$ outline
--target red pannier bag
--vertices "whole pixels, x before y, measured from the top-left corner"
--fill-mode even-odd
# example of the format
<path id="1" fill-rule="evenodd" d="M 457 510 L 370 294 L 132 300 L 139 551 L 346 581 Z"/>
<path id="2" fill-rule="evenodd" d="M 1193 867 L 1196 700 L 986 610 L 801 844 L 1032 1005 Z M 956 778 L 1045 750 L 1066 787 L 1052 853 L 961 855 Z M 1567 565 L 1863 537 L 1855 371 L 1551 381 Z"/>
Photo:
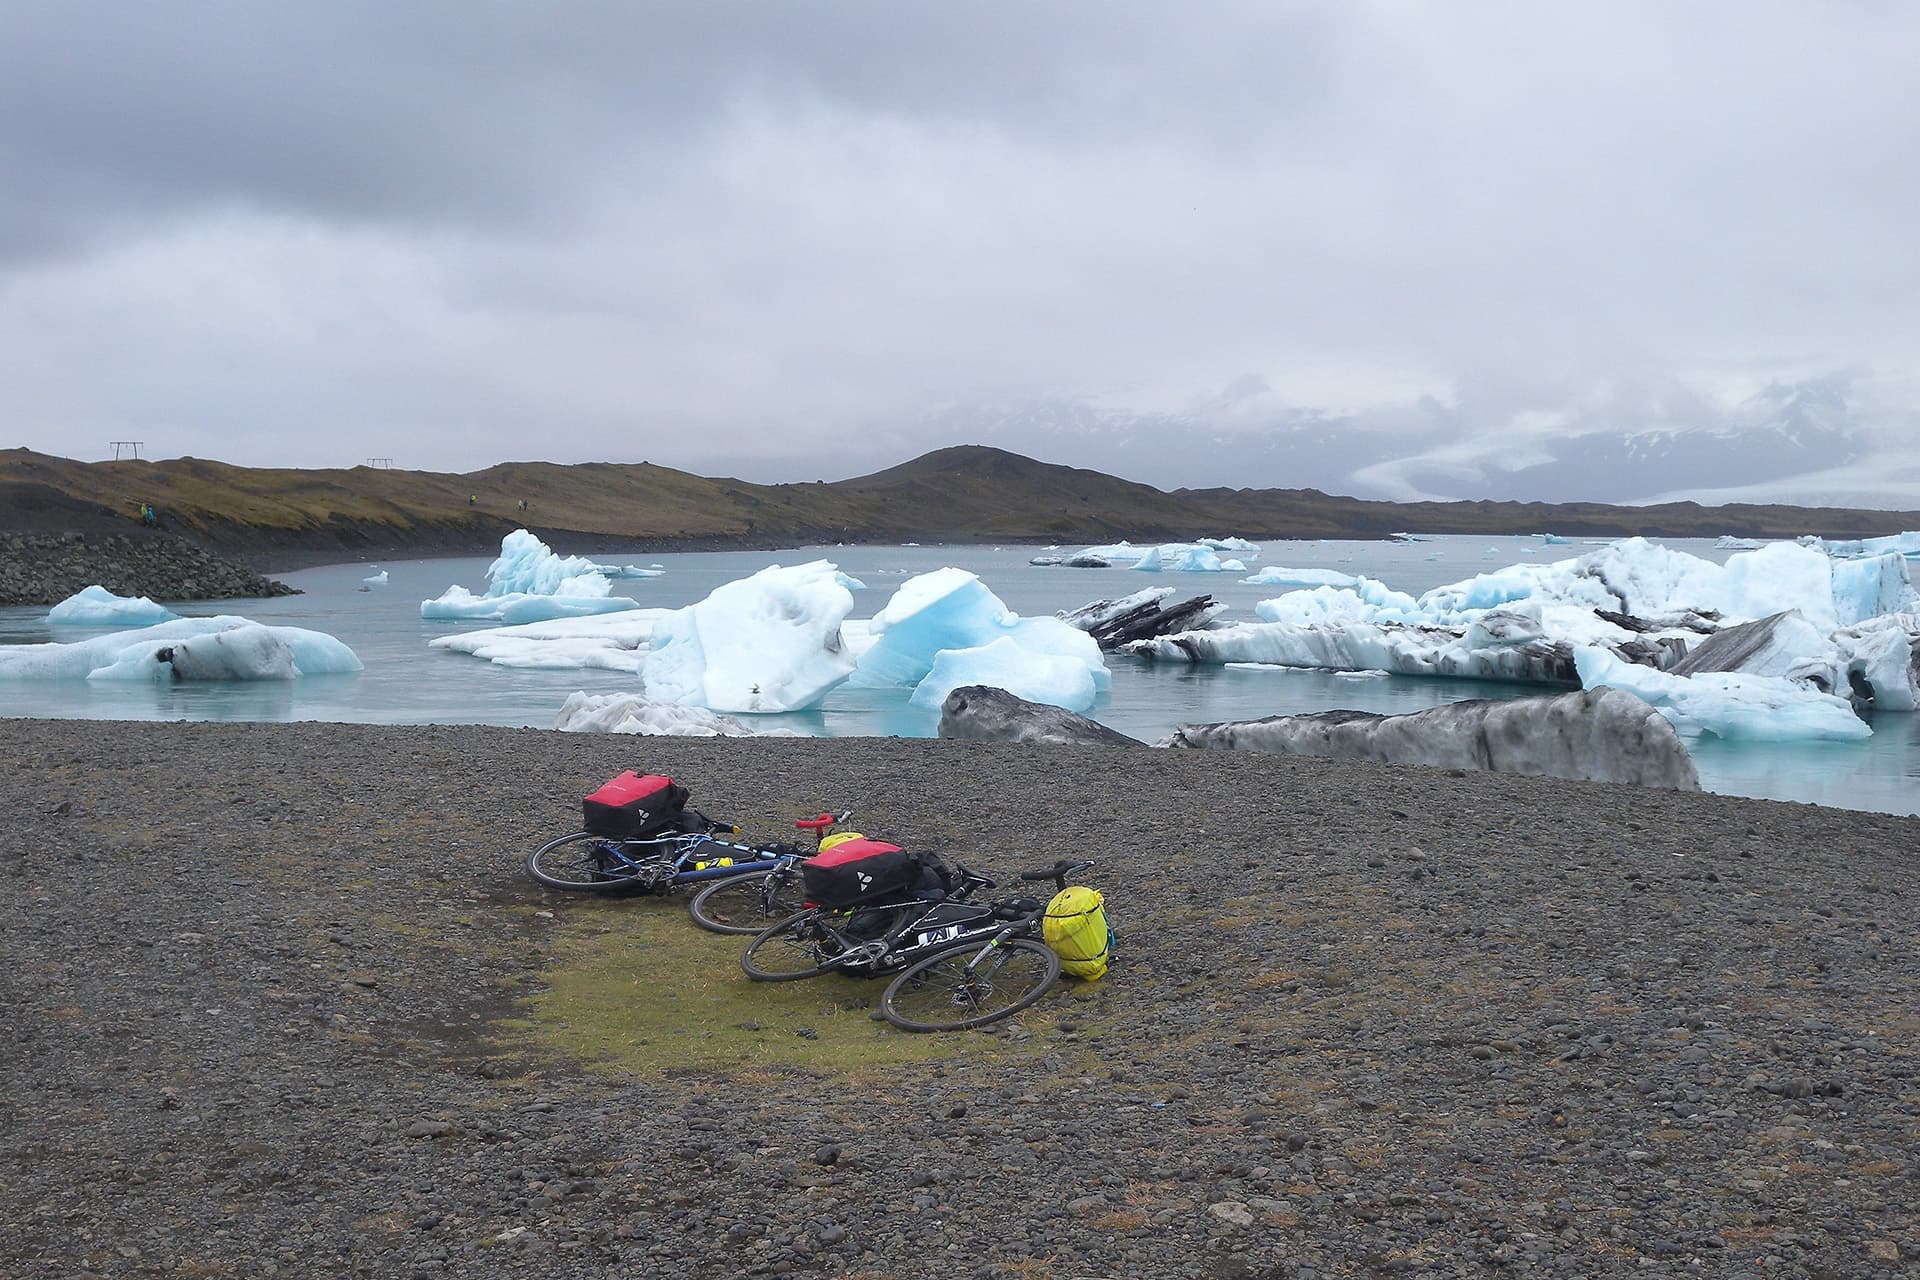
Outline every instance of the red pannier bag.
<path id="1" fill-rule="evenodd" d="M 676 828 L 691 792 L 662 775 L 637 775 L 628 769 L 583 798 L 584 826 L 589 833 L 612 838 L 631 839 L 654 835 Z"/>
<path id="2" fill-rule="evenodd" d="M 908 896 L 920 877 L 919 859 L 901 847 L 884 841 L 863 838 L 845 841 L 801 863 L 805 897 L 808 903 L 832 909 L 840 909 L 892 895 Z"/>

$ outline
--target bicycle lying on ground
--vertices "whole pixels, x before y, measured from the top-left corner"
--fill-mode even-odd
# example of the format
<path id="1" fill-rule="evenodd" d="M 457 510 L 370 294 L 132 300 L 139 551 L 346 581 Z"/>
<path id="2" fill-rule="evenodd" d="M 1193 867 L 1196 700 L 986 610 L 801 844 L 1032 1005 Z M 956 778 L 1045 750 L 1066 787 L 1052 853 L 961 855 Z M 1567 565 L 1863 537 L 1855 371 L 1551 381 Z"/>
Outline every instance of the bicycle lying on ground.
<path id="1" fill-rule="evenodd" d="M 810 907 L 759 931 L 748 945 L 740 962 L 748 977 L 763 981 L 797 980 L 833 972 L 867 976 L 897 973 L 882 998 L 881 1013 L 896 1027 L 917 1031 L 966 1029 L 995 1021 L 1034 1004 L 1060 975 L 1060 958 L 1041 938 L 1047 903 L 1025 894 L 982 903 L 970 900 L 972 892 L 995 887 L 993 880 L 962 870 L 957 888 L 941 897 L 919 897 L 839 909 Z M 1067 876 L 1092 867 L 1092 861 L 1059 861 L 1049 870 L 1022 872 L 1023 882 L 1052 881 L 1064 891 Z"/>
<path id="2" fill-rule="evenodd" d="M 814 851 L 783 843 L 762 844 L 729 839 L 741 829 L 687 808 L 673 831 L 625 839 L 580 831 L 548 841 L 528 855 L 527 870 L 535 881 L 552 888 L 606 895 L 660 895 L 695 886 L 702 886 L 688 906 L 697 924 L 719 933 L 751 934 L 803 907 L 799 879 L 776 874 L 810 856 L 837 826 L 849 820 L 851 811 L 798 820 L 794 826 L 813 835 Z"/>

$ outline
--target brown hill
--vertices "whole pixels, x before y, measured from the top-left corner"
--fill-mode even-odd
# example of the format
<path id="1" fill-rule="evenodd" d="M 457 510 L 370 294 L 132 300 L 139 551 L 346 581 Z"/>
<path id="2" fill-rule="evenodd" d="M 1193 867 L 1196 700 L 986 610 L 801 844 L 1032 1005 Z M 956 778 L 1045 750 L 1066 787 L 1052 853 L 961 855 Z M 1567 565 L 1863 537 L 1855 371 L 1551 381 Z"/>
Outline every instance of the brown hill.
<path id="1" fill-rule="evenodd" d="M 1094 471 L 1050 464 L 979 445 L 939 450 L 881 472 L 842 481 L 768 485 L 699 476 L 649 464 L 506 463 L 466 475 L 378 469 L 258 469 L 193 458 L 85 463 L 20 449 L 0 451 L 0 531 L 111 531 L 135 521 L 143 501 L 157 508 L 162 526 L 201 544 L 269 564 L 379 555 L 480 553 L 493 550 L 506 531 L 528 526 L 560 550 L 789 545 L 814 542 L 903 540 L 1096 542 L 1236 535 L 1254 538 L 1383 537 L 1400 529 L 1440 533 L 1788 537 L 1862 537 L 1920 527 L 1920 513 L 1748 506 L 1704 507 L 1690 503 L 1645 507 L 1475 502 L 1399 504 L 1332 496 L 1315 490 L 1182 489 L 1168 492 Z"/>

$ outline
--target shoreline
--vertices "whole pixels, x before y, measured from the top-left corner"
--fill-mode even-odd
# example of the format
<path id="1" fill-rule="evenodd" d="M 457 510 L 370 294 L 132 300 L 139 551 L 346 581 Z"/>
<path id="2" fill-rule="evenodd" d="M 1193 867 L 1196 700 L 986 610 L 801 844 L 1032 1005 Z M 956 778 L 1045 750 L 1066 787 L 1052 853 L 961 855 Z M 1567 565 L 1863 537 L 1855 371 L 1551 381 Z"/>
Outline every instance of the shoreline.
<path id="1" fill-rule="evenodd" d="M 0 1264 L 13 1275 L 338 1273 L 587 1276 L 859 1275 L 922 1272 L 930 1249 L 985 1277 L 1071 1256 L 1064 1274 L 1207 1278 L 1369 1270 L 1382 1257 L 1416 1258 L 1445 1275 L 1874 1275 L 1920 1256 L 1909 1072 L 1920 1048 L 1920 915 L 1910 908 L 1920 820 L 1716 796 L 1241 753 L 1147 753 L 899 739 L 631 739 L 467 726 L 22 721 L 4 725 L 20 759 L 0 787 L 17 826 L 6 869 L 27 912 L 1 945 L 16 1033 L 3 1096 Z M 534 887 L 519 866 L 532 841 L 576 825 L 580 794 L 625 767 L 672 773 L 707 811 L 772 834 L 803 813 L 852 805 L 861 829 L 997 874 L 1086 854 L 1120 936 L 1115 970 L 1099 983 L 1055 991 L 1013 1028 L 917 1042 L 927 1061 L 892 1061 L 898 1034 L 867 1018 L 877 987 L 825 979 L 770 994 L 730 968 L 739 942 L 697 933 L 677 903 L 588 901 Z M 723 1060 L 620 994 L 654 989 L 647 963 L 606 973 L 617 1037 L 658 1042 L 681 1069 L 585 1063 L 562 1045 L 549 994 L 645 924 L 645 938 L 699 949 L 721 996 L 742 1004 Z M 827 1062 L 786 1066 L 788 1046 L 824 1046 Z"/>

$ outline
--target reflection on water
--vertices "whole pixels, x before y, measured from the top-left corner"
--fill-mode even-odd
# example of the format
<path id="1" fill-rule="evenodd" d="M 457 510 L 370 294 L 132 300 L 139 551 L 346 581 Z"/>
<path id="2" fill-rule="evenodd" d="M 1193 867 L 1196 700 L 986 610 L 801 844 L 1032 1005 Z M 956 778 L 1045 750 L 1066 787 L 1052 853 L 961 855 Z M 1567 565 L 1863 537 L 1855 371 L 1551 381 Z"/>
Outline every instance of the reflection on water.
<path id="1" fill-rule="evenodd" d="M 362 592 L 367 564 L 340 565 L 279 575 L 305 592 L 302 596 L 173 606 L 178 613 L 226 613 L 332 633 L 352 647 L 367 666 L 362 674 L 270 682 L 179 684 L 114 681 L 0 682 L 0 716 L 159 720 L 468 723 L 546 727 L 569 693 L 636 691 L 634 679 L 611 671 L 516 671 L 426 646 L 429 638 L 470 628 L 420 619 L 418 605 L 455 583 L 483 591 L 488 557 L 387 563 L 389 583 Z M 1252 619 L 1254 604 L 1281 589 L 1239 584 L 1239 574 L 1147 574 L 1125 569 L 1081 570 L 1027 565 L 1038 547 L 816 547 L 788 552 L 669 553 L 606 558 L 667 568 L 662 578 L 616 582 L 615 590 L 649 606 L 678 607 L 767 564 L 829 558 L 869 587 L 856 595 L 855 616 L 871 616 L 910 575 L 951 564 L 973 570 L 1017 613 L 1047 613 L 1157 585 L 1174 587 L 1180 598 L 1210 592 L 1236 618 Z M 1393 714 L 1469 698 L 1526 696 L 1539 691 L 1511 685 L 1296 671 L 1158 665 L 1111 657 L 1112 687 L 1091 714 L 1119 731 L 1154 742 L 1178 725 L 1345 708 Z M 1920 715 L 1882 714 L 1866 743 L 1732 744 L 1706 737 L 1692 745 L 1705 786 L 1724 793 L 1920 814 Z M 1535 538 L 1457 538 L 1428 543 L 1271 542 L 1250 568 L 1271 564 L 1364 573 L 1412 594 L 1506 564 L 1567 558 L 1585 547 L 1545 547 Z M 904 691 L 842 688 L 817 709 L 751 721 L 816 736 L 932 736 L 938 715 L 908 706 Z M 37 609 L 0 609 L 0 644 L 78 639 L 98 632 L 50 629 Z M 1726 557 L 1705 541 L 1673 541 L 1669 545 L 1721 561 Z"/>

